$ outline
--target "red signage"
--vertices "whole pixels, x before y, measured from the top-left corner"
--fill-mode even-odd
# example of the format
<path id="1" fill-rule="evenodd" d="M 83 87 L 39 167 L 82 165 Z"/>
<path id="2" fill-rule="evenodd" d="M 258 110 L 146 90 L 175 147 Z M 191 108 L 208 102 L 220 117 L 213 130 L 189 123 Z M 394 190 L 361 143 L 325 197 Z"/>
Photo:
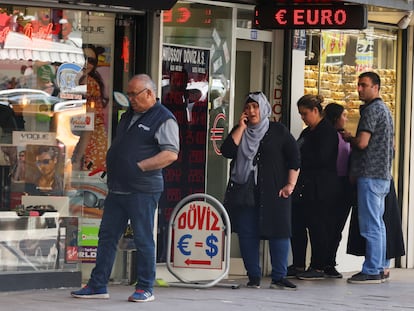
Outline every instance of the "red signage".
<path id="1" fill-rule="evenodd" d="M 191 3 L 177 3 L 172 9 L 163 11 L 163 22 L 165 26 L 172 27 L 182 26 L 191 27 L 211 27 L 214 19 L 228 18 L 226 10 L 221 10 L 216 8 L 197 6 Z"/>
<path id="2" fill-rule="evenodd" d="M 254 27 L 260 29 L 363 29 L 367 27 L 367 9 L 365 5 L 356 5 L 352 4 L 346 5 L 338 5 L 328 4 L 318 5 L 259 5 L 255 7 L 254 23 Z"/>
<path id="3" fill-rule="evenodd" d="M 175 268 L 190 268 L 213 269 L 221 269 L 222 265 L 224 240 L 224 227 L 223 219 L 220 215 L 218 210 L 212 205 L 203 201 L 191 201 L 182 207 L 175 216 L 174 220 L 173 249 L 173 264 Z"/>

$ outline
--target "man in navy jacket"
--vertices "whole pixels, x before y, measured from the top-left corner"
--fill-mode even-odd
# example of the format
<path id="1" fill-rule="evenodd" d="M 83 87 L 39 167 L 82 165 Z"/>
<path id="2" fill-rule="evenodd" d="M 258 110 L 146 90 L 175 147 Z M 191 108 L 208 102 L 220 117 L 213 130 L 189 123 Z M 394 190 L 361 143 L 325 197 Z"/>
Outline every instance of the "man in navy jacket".
<path id="1" fill-rule="evenodd" d="M 155 84 L 148 75 L 140 74 L 132 78 L 128 84 L 127 95 L 130 101 L 130 107 L 122 116 L 117 129 L 117 133 L 107 153 L 106 161 L 109 193 L 105 201 L 103 217 L 100 226 L 96 265 L 86 286 L 79 290 L 71 293 L 74 298 L 109 298 L 107 287 L 116 253 L 118 241 L 124 232 L 129 219 L 134 233 L 134 240 L 137 250 L 136 262 L 137 277 L 136 290 L 127 300 L 133 302 L 145 302 L 154 300 L 153 287 L 155 279 L 156 261 L 155 244 L 153 234 L 155 212 L 164 186 L 162 169 L 178 159 L 179 147 L 179 131 L 177 122 L 172 113 L 157 100 Z"/>

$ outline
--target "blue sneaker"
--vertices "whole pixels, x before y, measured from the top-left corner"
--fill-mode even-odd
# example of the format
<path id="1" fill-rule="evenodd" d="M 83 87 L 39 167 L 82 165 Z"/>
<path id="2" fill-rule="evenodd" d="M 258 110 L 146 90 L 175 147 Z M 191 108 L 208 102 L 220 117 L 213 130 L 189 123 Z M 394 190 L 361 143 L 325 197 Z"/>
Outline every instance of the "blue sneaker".
<path id="1" fill-rule="evenodd" d="M 137 289 L 128 299 L 128 301 L 133 302 L 149 302 L 154 300 L 155 298 L 155 297 L 152 293 L 141 289 Z"/>
<path id="2" fill-rule="evenodd" d="M 107 291 L 107 288 L 105 287 L 99 289 L 95 289 L 88 286 L 85 286 L 79 290 L 71 292 L 71 296 L 77 298 L 96 299 L 108 299 L 109 295 Z"/>

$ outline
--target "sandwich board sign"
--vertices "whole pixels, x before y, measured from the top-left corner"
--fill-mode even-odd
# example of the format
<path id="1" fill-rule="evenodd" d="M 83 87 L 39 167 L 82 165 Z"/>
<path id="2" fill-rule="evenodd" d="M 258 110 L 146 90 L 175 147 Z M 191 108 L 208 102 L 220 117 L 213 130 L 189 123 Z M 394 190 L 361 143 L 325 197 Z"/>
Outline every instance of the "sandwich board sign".
<path id="1" fill-rule="evenodd" d="M 229 218 L 225 209 L 220 202 L 213 197 L 207 194 L 194 194 L 188 196 L 179 202 L 173 211 L 170 219 L 168 245 L 167 262 L 167 269 L 181 282 L 192 285 L 196 283 L 187 281 L 183 276 L 188 269 L 200 275 L 202 280 L 207 280 L 211 274 L 207 270 L 222 270 L 223 273 L 210 282 L 203 284 L 196 282 L 197 287 L 207 287 L 212 286 L 220 281 L 228 273 L 230 258 L 230 239 L 231 231 Z"/>

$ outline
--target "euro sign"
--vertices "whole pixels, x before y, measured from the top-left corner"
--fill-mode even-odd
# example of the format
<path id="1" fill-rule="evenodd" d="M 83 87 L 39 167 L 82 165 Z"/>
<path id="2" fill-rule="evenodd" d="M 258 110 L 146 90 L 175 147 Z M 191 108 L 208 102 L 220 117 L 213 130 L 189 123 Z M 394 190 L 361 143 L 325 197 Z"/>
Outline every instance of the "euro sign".
<path id="1" fill-rule="evenodd" d="M 190 18 L 191 17 L 191 13 L 187 8 L 181 7 L 182 8 L 178 8 L 179 17 L 176 20 L 176 22 L 182 24 L 182 23 L 186 23 Z"/>
<path id="2" fill-rule="evenodd" d="M 212 234 L 206 238 L 206 245 L 211 248 L 210 249 L 206 249 L 206 254 L 211 258 L 217 255 L 218 251 L 218 247 L 214 244 L 218 242 L 218 238 L 213 234 Z"/>
<path id="3" fill-rule="evenodd" d="M 279 11 L 278 9 L 274 17 L 278 24 L 282 25 L 286 25 L 287 23 L 286 18 L 285 20 L 285 15 L 287 12 L 287 10 L 285 9 L 280 9 Z"/>
<path id="4" fill-rule="evenodd" d="M 181 251 L 182 254 L 186 256 L 190 256 L 191 255 L 191 251 L 187 251 L 187 250 L 189 243 L 187 240 L 192 238 L 192 235 L 188 234 L 184 235 L 179 239 L 179 240 L 177 244 L 177 248 Z"/>

